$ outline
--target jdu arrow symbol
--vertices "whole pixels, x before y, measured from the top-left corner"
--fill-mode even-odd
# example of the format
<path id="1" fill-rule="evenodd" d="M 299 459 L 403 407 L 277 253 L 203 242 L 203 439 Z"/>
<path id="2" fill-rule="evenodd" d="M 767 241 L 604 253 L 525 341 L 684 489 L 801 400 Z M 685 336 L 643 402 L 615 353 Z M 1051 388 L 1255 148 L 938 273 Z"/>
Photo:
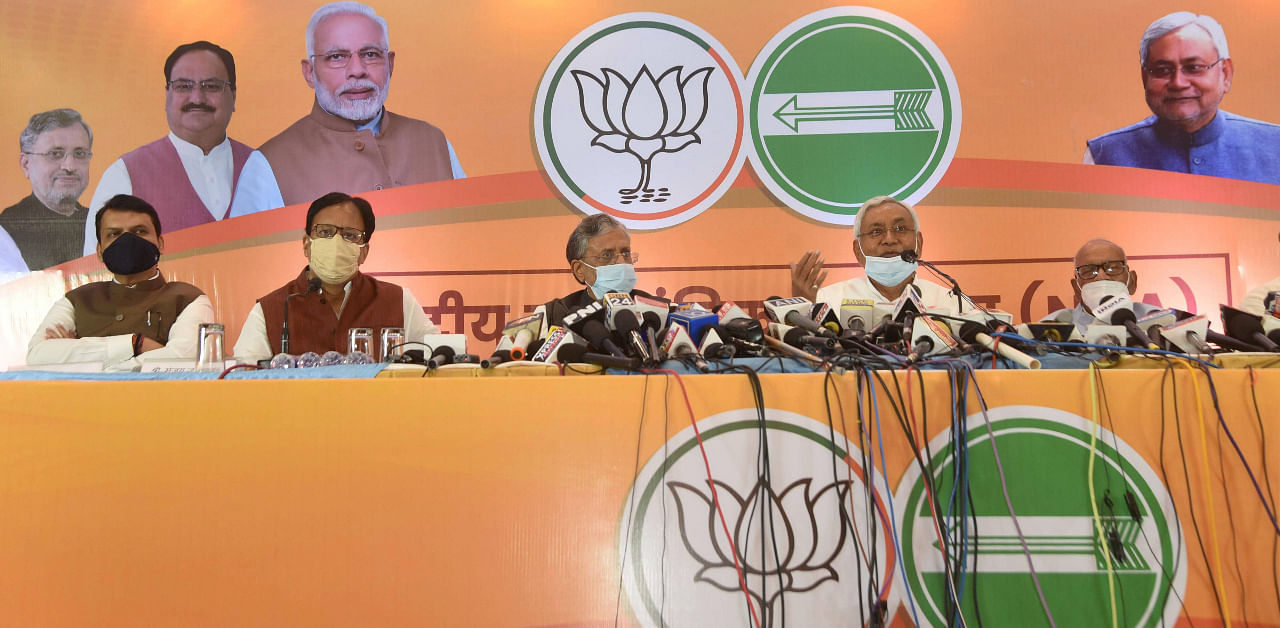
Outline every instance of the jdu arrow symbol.
<path id="1" fill-rule="evenodd" d="M 787 100 L 772 113 L 773 117 L 795 133 L 802 133 L 801 126 L 806 126 L 805 133 L 816 123 L 853 123 L 837 125 L 845 132 L 910 131 L 927 131 L 935 128 L 928 111 L 933 90 L 903 90 L 888 92 L 855 92 L 812 94 L 770 95 L 775 99 L 781 97 Z M 869 121 L 892 121 L 892 128 L 886 128 L 887 124 L 869 125 L 857 123 Z M 832 125 L 827 124 L 828 129 L 821 132 L 830 133 Z M 801 96 L 805 96 L 805 104 L 800 104 Z"/>

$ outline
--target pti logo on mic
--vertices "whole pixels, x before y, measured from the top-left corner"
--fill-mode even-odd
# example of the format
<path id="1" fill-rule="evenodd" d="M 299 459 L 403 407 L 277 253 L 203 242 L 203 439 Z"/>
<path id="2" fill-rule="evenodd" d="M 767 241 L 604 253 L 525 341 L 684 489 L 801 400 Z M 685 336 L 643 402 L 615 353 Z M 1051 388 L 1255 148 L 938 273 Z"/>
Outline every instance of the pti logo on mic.
<path id="1" fill-rule="evenodd" d="M 745 121 L 741 71 L 727 49 L 702 29 L 679 18 L 657 13 L 630 13 L 609 18 L 585 29 L 563 47 L 544 73 L 535 102 L 533 126 L 542 167 L 563 197 L 586 214 L 608 213 L 633 229 L 656 229 L 683 223 L 712 205 L 732 185 L 746 157 L 743 142 Z"/>
<path id="2" fill-rule="evenodd" d="M 790 24 L 772 38 L 758 55 L 748 74 L 748 154 L 761 181 L 785 205 L 809 218 L 832 224 L 851 225 L 862 203 L 873 196 L 888 195 L 913 205 L 925 197 L 941 179 L 954 156 L 961 130 L 960 96 L 955 76 L 942 52 L 922 31 L 896 15 L 867 7 L 840 7 L 815 12 Z"/>

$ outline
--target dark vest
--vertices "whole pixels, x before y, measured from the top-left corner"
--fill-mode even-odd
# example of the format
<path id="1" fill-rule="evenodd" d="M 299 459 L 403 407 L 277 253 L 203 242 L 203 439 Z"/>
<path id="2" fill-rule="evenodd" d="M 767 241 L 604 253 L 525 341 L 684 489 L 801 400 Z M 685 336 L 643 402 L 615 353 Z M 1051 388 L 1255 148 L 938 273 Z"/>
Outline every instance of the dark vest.
<path id="1" fill-rule="evenodd" d="M 1189 134 L 1152 116 L 1141 122 L 1092 139 L 1086 143 L 1095 164 L 1144 168 L 1247 180 L 1280 185 L 1280 126 L 1247 118 L 1219 110 L 1213 120 L 1202 129 Z"/>
<path id="2" fill-rule="evenodd" d="M 259 149 L 271 166 L 285 205 L 309 203 L 327 193 L 335 191 L 356 194 L 393 187 L 453 179 L 445 134 L 432 124 L 384 111 L 380 134 L 375 136 L 371 130 L 356 130 L 356 123 L 328 114 L 314 103 L 312 112 L 263 144 Z"/>
<path id="3" fill-rule="evenodd" d="M 350 292 L 340 318 L 336 317 L 325 296 L 318 292 L 292 298 L 290 305 L 290 353 L 301 354 L 310 351 L 322 354 L 330 349 L 346 353 L 348 332 L 351 328 L 366 327 L 373 328 L 376 337 L 380 328 L 404 327 L 403 304 L 403 292 L 401 286 L 380 281 L 358 272 L 352 279 Z M 298 277 L 284 286 L 259 299 L 264 316 L 269 345 L 275 353 L 280 351 L 285 299 L 291 294 L 299 294 L 307 291 L 308 281 L 307 272 L 305 268 Z"/>
<path id="4" fill-rule="evenodd" d="M 17 246 L 29 270 L 41 270 L 83 256 L 85 224 L 89 216 L 88 209 L 78 204 L 75 212 L 69 216 L 64 216 L 47 208 L 34 195 L 30 195 L 0 213 L 0 226 L 7 231 Z"/>
<path id="5" fill-rule="evenodd" d="M 180 313 L 192 302 L 204 293 L 193 285 L 180 282 L 166 282 L 162 276 L 127 287 L 111 281 L 90 283 L 68 292 L 65 297 L 73 304 L 76 332 L 81 337 L 102 337 L 140 333 L 164 344 L 168 343 L 170 328 Z"/>
<path id="6" fill-rule="evenodd" d="M 239 175 L 252 151 L 250 147 L 230 139 L 233 160 L 232 191 L 227 208 L 206 208 L 191 183 L 177 151 L 170 139 L 165 137 L 121 156 L 129 173 L 133 195 L 148 201 L 155 207 L 160 217 L 163 229 L 166 233 L 214 221 L 212 211 L 222 214 L 218 220 L 225 219 L 229 213 Z"/>

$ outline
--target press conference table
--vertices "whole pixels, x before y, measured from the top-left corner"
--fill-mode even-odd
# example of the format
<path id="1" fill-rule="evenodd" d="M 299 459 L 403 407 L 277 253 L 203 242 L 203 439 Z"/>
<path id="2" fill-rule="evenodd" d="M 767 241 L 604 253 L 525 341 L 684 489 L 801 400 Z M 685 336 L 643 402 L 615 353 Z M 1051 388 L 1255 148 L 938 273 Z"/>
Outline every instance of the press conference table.
<path id="1" fill-rule="evenodd" d="M 564 376 L 544 367 L 539 374 L 424 374 L 410 369 L 362 379 L 85 381 L 74 379 L 0 381 L 0 617 L 19 625 L 272 625 L 599 626 L 655 623 L 626 580 L 633 568 L 621 551 L 629 494 L 645 461 L 661 460 L 694 418 L 709 429 L 728 416 L 755 416 L 754 392 L 746 375 Z M 1219 562 L 1187 549 L 1184 615 L 1198 621 L 1220 617 L 1205 573 L 1223 579 L 1232 616 L 1278 625 L 1280 613 L 1270 591 L 1272 525 L 1237 455 L 1221 435 L 1212 397 L 1258 481 L 1280 486 L 1280 370 L 1227 368 L 1206 375 L 1180 367 L 1100 370 L 1101 424 L 1148 466 L 1169 465 L 1167 488 L 1179 513 L 1217 514 Z M 891 407 L 898 389 L 916 412 L 928 411 L 926 439 L 946 433 L 952 389 L 945 371 L 910 373 L 884 371 L 875 386 L 878 416 L 856 374 L 790 373 L 758 376 L 769 420 L 809 421 L 852 436 L 861 424 L 879 437 L 875 470 L 896 487 L 915 462 Z M 988 408 L 1076 415 L 1092 427 L 1093 395 L 1088 370 L 997 371 L 973 375 Z M 755 477 L 758 450 L 716 450 L 706 463 L 717 477 Z M 908 626 L 912 616 L 899 600 L 889 610 Z M 814 591 L 856 589 L 849 577 Z M 1073 467 L 1041 459 L 1036 464 L 1068 475 Z M 986 625 L 998 625 L 999 610 L 984 605 Z M 966 410 L 980 418 L 978 395 L 970 393 Z M 1026 472 L 1010 457 L 1009 477 Z M 731 594 L 707 588 L 707 600 Z M 1263 446 L 1272 465 L 1263 477 Z M 833 608 L 827 620 L 849 621 Z M 792 463 L 776 458 L 780 475 Z M 1193 462 L 1172 464 L 1190 451 Z"/>

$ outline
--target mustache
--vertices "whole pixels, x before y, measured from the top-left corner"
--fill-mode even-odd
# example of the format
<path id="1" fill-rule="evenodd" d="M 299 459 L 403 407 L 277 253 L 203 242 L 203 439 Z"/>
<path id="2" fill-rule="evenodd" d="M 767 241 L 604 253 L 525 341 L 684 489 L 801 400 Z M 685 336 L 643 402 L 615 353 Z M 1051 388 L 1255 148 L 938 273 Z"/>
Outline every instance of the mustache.
<path id="1" fill-rule="evenodd" d="M 370 80 L 364 79 L 357 79 L 348 82 L 336 91 L 335 95 L 339 96 L 352 91 L 358 91 L 367 89 L 371 90 L 375 93 L 380 93 L 381 87 L 376 83 Z"/>
<path id="2" fill-rule="evenodd" d="M 196 103 L 189 103 L 185 105 L 180 109 L 184 112 L 194 111 L 198 110 L 212 113 L 215 112 L 215 108 L 206 104 Z"/>

